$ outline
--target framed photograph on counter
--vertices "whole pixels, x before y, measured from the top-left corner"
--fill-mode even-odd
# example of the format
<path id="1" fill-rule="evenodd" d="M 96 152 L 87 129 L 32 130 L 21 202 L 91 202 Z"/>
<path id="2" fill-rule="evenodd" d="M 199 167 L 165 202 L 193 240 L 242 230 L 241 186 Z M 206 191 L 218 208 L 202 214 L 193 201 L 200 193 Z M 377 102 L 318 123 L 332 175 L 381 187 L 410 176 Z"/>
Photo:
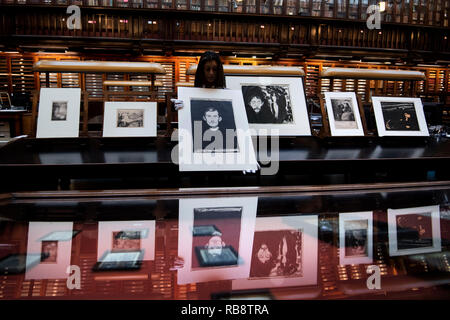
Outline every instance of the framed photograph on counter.
<path id="1" fill-rule="evenodd" d="M 254 130 L 255 135 L 305 136 L 310 136 L 311 133 L 302 79 L 301 77 L 269 77 L 247 76 L 226 76 L 226 83 L 228 88 L 232 89 L 241 90 L 244 101 L 246 113 L 250 128 Z"/>
<path id="2" fill-rule="evenodd" d="M 179 128 L 178 132 L 179 146 L 178 150 L 180 171 L 230 171 L 257 170 L 258 166 L 245 111 L 241 92 L 239 90 L 211 89 L 178 87 L 178 98 L 184 101 L 184 108 L 179 110 Z"/>
<path id="3" fill-rule="evenodd" d="M 375 116 L 378 133 L 379 137 L 386 136 L 429 136 L 429 134 L 424 112 L 422 103 L 420 98 L 398 97 L 372 97 L 372 99 Z"/>
<path id="4" fill-rule="evenodd" d="M 41 88 L 40 91 L 36 138 L 43 138 L 70 137 L 79 137 L 80 108 L 81 88 Z"/>
<path id="5" fill-rule="evenodd" d="M 157 102 L 105 102 L 103 126 L 103 137 L 155 137 L 157 134 Z"/>
<path id="6" fill-rule="evenodd" d="M 358 102 L 354 92 L 324 92 L 327 114 L 328 116 L 331 134 L 333 136 L 364 136 L 364 132 L 358 106 Z"/>

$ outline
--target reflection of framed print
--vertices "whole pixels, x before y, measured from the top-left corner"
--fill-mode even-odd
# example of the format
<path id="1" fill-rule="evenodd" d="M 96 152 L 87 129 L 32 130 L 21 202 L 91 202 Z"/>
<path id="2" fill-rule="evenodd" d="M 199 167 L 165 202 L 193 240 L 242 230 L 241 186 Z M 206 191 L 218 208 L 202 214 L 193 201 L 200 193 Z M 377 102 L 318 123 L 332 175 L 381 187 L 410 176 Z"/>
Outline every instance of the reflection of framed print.
<path id="1" fill-rule="evenodd" d="M 40 95 L 38 115 L 36 138 L 67 137 L 79 137 L 80 106 L 81 88 L 40 88 Z"/>
<path id="2" fill-rule="evenodd" d="M 157 135 L 157 102 L 105 102 L 103 126 L 103 137 L 122 137 L 139 136 L 148 137 Z"/>
<path id="3" fill-rule="evenodd" d="M 388 209 L 389 256 L 395 256 L 426 253 L 431 252 L 437 252 L 441 251 L 440 220 L 440 212 L 439 205 L 434 206 L 430 206 L 400 209 Z"/>
<path id="4" fill-rule="evenodd" d="M 199 226 L 194 226 L 193 229 L 193 236 L 207 236 L 218 235 L 222 235 L 222 234 L 218 228 L 216 226 L 212 225 L 201 225 Z"/>
<path id="5" fill-rule="evenodd" d="M 0 274 L 17 274 L 25 272 L 26 269 L 30 269 L 34 266 L 38 264 L 42 261 L 42 254 L 12 254 L 0 260 Z"/>
<path id="6" fill-rule="evenodd" d="M 179 171 L 206 171 L 257 170 L 257 163 L 250 132 L 243 104 L 242 93 L 237 90 L 212 89 L 178 87 L 178 98 L 184 101 L 184 107 L 179 112 L 179 128 L 178 132 L 179 138 Z"/>
<path id="7" fill-rule="evenodd" d="M 105 163 L 154 163 L 158 161 L 158 155 L 156 150 L 129 151 L 125 150 L 119 151 L 106 151 L 105 149 L 104 154 Z"/>
<path id="8" fill-rule="evenodd" d="M 392 97 L 372 97 L 373 105 L 378 133 L 379 136 L 429 136 L 429 134 L 425 117 L 422 103 L 420 98 Z"/>
<path id="9" fill-rule="evenodd" d="M 140 269 L 143 258 L 143 250 L 136 250 L 132 251 L 128 250 L 122 251 L 106 251 L 93 267 L 93 271 L 106 271 L 129 270 L 135 270 Z"/>
<path id="10" fill-rule="evenodd" d="M 72 248 L 72 237 L 61 236 L 64 235 L 74 235 L 73 222 L 29 222 L 29 226 L 27 248 L 26 272 L 25 279 L 28 280 L 32 279 L 36 280 L 43 279 L 64 279 L 68 277 L 67 269 L 70 265 Z M 41 256 L 41 260 L 36 266 L 29 268 L 37 253 Z M 58 237 L 65 239 L 59 242 Z M 52 239 L 50 240 L 41 240 L 43 239 Z M 58 236 L 51 236 L 60 234 Z"/>
<path id="11" fill-rule="evenodd" d="M 101 261 L 101 257 L 107 252 L 123 252 L 127 251 L 132 252 L 143 251 L 143 260 L 154 260 L 155 254 L 155 221 L 100 221 L 98 227 L 98 238 L 97 261 Z"/>
<path id="12" fill-rule="evenodd" d="M 339 213 L 339 265 L 358 264 L 369 264 L 373 262 L 373 214 L 370 210 L 366 212 Z"/>
<path id="13" fill-rule="evenodd" d="M 51 165 L 60 164 L 82 164 L 84 163 L 81 152 L 77 152 L 73 151 L 75 152 L 40 152 L 38 153 L 39 159 L 41 164 Z"/>
<path id="14" fill-rule="evenodd" d="M 245 277 L 249 274 L 252 239 L 257 206 L 257 197 L 252 197 L 238 198 L 189 199 L 180 199 L 179 206 L 179 250 L 178 255 L 184 259 L 184 266 L 178 272 L 178 284 L 232 279 Z M 221 232 L 194 236 L 195 227 L 214 225 Z"/>
<path id="15" fill-rule="evenodd" d="M 364 132 L 359 111 L 357 98 L 354 92 L 325 92 L 325 99 L 331 134 L 333 136 L 364 136 Z"/>
<path id="16" fill-rule="evenodd" d="M 77 230 L 73 230 L 71 231 L 55 231 L 50 233 L 38 240 L 42 241 L 68 241 L 70 240 L 81 231 Z"/>
<path id="17" fill-rule="evenodd" d="M 318 259 L 318 219 L 317 215 L 299 215 L 295 216 L 269 217 L 257 218 L 254 235 L 249 278 L 233 280 L 232 285 L 233 290 L 297 286 L 317 285 Z"/>
<path id="18" fill-rule="evenodd" d="M 302 136 L 310 136 L 311 134 L 302 79 L 301 77 L 263 77 L 241 76 L 226 76 L 227 87 L 233 89 L 241 90 L 244 100 L 246 113 L 250 127 L 258 135 Z M 271 129 L 277 129 L 278 133 L 271 135 Z"/>

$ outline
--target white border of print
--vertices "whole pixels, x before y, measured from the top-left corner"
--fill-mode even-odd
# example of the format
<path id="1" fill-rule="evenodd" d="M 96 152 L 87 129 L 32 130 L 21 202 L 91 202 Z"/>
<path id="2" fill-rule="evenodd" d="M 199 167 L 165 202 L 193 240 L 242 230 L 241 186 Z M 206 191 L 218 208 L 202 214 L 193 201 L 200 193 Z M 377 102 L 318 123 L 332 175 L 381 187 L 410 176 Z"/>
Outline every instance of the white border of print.
<path id="1" fill-rule="evenodd" d="M 178 255 L 184 259 L 184 267 L 178 270 L 178 284 L 183 284 L 221 280 L 227 280 L 241 278 L 245 278 L 249 276 L 251 255 L 258 199 L 257 197 L 244 197 L 240 198 L 179 199 L 179 228 L 178 245 L 179 243 Z M 192 269 L 192 256 L 193 234 L 194 212 L 194 208 L 206 208 L 242 207 L 241 225 L 240 232 L 239 248 L 237 249 L 239 257 L 237 266 L 208 267 Z"/>
<path id="2" fill-rule="evenodd" d="M 360 264 L 369 264 L 373 263 L 373 211 L 366 211 L 364 212 L 359 212 L 339 213 L 339 265 Z M 367 231 L 367 256 L 359 257 L 345 257 L 345 251 L 346 248 L 345 243 L 345 221 L 354 221 L 357 220 L 368 220 Z"/>
<path id="3" fill-rule="evenodd" d="M 178 111 L 179 118 L 178 143 L 179 165 L 179 171 L 228 171 L 257 170 L 258 166 L 249 128 L 241 91 L 237 90 L 178 87 L 178 99 L 184 100 L 184 107 Z M 234 118 L 236 126 L 237 139 L 239 148 L 239 152 L 235 152 L 229 153 L 225 152 L 209 153 L 193 152 L 193 131 L 191 117 L 191 107 L 190 103 L 191 99 L 222 100 L 232 100 Z"/>
<path id="4" fill-rule="evenodd" d="M 389 246 L 389 256 L 397 256 L 415 254 L 419 254 L 433 252 L 441 252 L 440 218 L 440 213 L 439 204 L 434 206 L 428 206 L 411 208 L 399 209 L 388 209 L 388 224 Z M 397 231 L 396 218 L 398 215 L 415 214 L 425 213 L 427 212 L 431 212 L 432 231 L 433 243 L 432 247 L 417 248 L 398 250 L 397 245 Z"/>
<path id="5" fill-rule="evenodd" d="M 80 88 L 41 88 L 40 93 L 36 137 L 39 138 L 75 137 L 79 137 L 80 106 L 81 90 Z M 66 120 L 56 121 L 51 121 L 53 101 L 67 101 L 67 115 Z"/>
<path id="6" fill-rule="evenodd" d="M 237 279 L 232 281 L 232 290 L 280 287 L 317 285 L 318 265 L 318 215 L 298 215 L 296 216 L 270 217 L 262 217 L 256 219 L 255 232 L 260 231 L 293 230 L 291 229 L 303 229 L 303 250 L 302 254 L 303 270 L 303 277 L 280 277 L 266 278 L 262 279 L 258 278 Z M 252 231 L 252 239 L 254 234 Z M 253 246 L 253 238 L 252 240 L 252 248 Z"/>
<path id="7" fill-rule="evenodd" d="M 154 260 L 155 254 L 155 220 L 149 220 L 147 221 L 100 221 L 98 224 L 98 232 L 97 261 L 100 261 L 100 259 L 106 251 L 112 251 L 112 236 L 113 232 L 122 231 L 129 231 L 147 229 L 147 237 L 141 239 L 141 246 L 140 250 L 144 250 L 143 260 Z"/>
<path id="8" fill-rule="evenodd" d="M 422 103 L 420 98 L 400 97 L 387 97 L 373 96 L 372 99 L 378 133 L 379 137 L 386 136 L 429 136 L 428 128 L 425 117 Z M 398 130 L 396 131 L 386 130 L 385 123 L 382 111 L 381 104 L 383 101 L 388 102 L 410 102 L 414 103 L 417 118 L 419 127 L 419 131 L 410 131 Z"/>
<path id="9" fill-rule="evenodd" d="M 103 137 L 153 137 L 157 136 L 157 102 L 105 102 L 103 126 Z M 117 109 L 144 109 L 144 114 L 143 118 L 144 126 L 142 127 L 117 127 Z"/>
<path id="10" fill-rule="evenodd" d="M 32 265 L 31 263 L 34 258 L 27 255 L 26 262 L 26 269 L 25 280 L 56 279 L 65 279 L 68 277 L 67 268 L 71 265 L 72 243 L 72 237 L 66 241 L 57 241 L 58 243 L 56 263 L 46 263 L 45 260 L 36 265 Z M 27 246 L 27 253 L 32 254 L 38 253 L 42 254 L 42 242 L 40 239 L 55 231 L 65 231 L 71 233 L 73 232 L 73 222 L 29 222 Z"/>
<path id="11" fill-rule="evenodd" d="M 362 125 L 361 117 L 359 112 L 358 101 L 355 92 L 324 92 L 325 97 L 326 107 L 332 137 L 333 136 L 364 136 L 364 131 Z M 352 101 L 354 117 L 357 124 L 357 129 L 337 129 L 335 125 L 335 121 L 334 114 L 331 101 L 332 98 L 350 98 Z"/>
<path id="12" fill-rule="evenodd" d="M 294 124 L 249 124 L 250 128 L 255 130 L 251 132 L 264 136 L 269 134 L 272 135 L 276 135 L 277 131 L 279 136 L 311 136 L 311 132 L 304 91 L 302 77 L 264 77 L 242 76 L 226 76 L 226 80 L 227 88 L 239 90 L 242 96 L 241 84 L 258 86 L 261 85 L 281 85 L 285 84 L 289 85 L 289 90 L 291 101 Z"/>

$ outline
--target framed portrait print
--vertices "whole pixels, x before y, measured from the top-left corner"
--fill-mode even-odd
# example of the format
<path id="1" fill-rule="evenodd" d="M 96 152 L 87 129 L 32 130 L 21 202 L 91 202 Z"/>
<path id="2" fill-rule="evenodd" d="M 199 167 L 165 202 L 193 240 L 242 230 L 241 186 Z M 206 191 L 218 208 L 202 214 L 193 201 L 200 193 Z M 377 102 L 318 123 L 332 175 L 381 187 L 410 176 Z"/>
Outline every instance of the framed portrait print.
<path id="1" fill-rule="evenodd" d="M 373 211 L 362 212 L 339 213 L 339 265 L 358 264 L 371 264 L 373 261 Z"/>
<path id="2" fill-rule="evenodd" d="M 429 134 L 424 112 L 422 103 L 420 98 L 398 97 L 372 97 L 372 99 L 375 116 L 378 133 L 379 137 L 386 136 L 429 136 Z"/>
<path id="3" fill-rule="evenodd" d="M 389 247 L 389 256 L 395 256 L 427 253 L 432 252 L 441 252 L 440 213 L 439 205 L 434 206 L 429 206 L 400 209 L 388 209 L 388 225 Z"/>
<path id="4" fill-rule="evenodd" d="M 251 263 L 249 277 L 233 280 L 232 285 L 232 290 L 255 289 L 278 287 L 317 285 L 318 265 L 318 215 L 297 215 L 295 216 L 265 217 L 257 218 L 253 238 L 253 244 L 251 256 Z"/>
<path id="5" fill-rule="evenodd" d="M 80 88 L 41 88 L 40 93 L 36 137 L 41 138 L 68 137 L 79 137 L 80 106 L 81 90 Z"/>
<path id="6" fill-rule="evenodd" d="M 226 83 L 228 88 L 233 89 L 240 90 L 244 99 L 245 109 L 250 127 L 255 135 L 305 136 L 310 136 L 311 133 L 302 79 L 301 77 L 264 77 L 242 76 L 226 76 Z"/>
<path id="7" fill-rule="evenodd" d="M 72 239 L 78 232 L 73 230 L 73 222 L 29 222 L 28 238 L 27 245 L 26 271 L 25 280 L 54 279 L 64 279 L 68 277 L 67 268 L 71 265 Z M 37 265 L 35 261 L 37 253 L 40 257 L 40 261 Z"/>
<path id="8" fill-rule="evenodd" d="M 185 260 L 184 267 L 178 270 L 178 284 L 182 284 L 220 280 L 225 280 L 248 277 L 250 266 L 250 259 L 257 206 L 257 197 L 238 197 L 234 198 L 183 199 L 179 200 L 179 222 L 178 255 Z"/>
<path id="9" fill-rule="evenodd" d="M 178 135 L 179 143 L 178 154 L 180 171 L 210 171 L 257 170 L 258 166 L 245 111 L 241 92 L 237 90 L 178 87 L 178 98 L 184 101 L 184 108 L 179 110 L 179 126 Z"/>
<path id="10" fill-rule="evenodd" d="M 364 136 L 364 132 L 358 106 L 358 102 L 354 92 L 325 92 L 325 96 L 326 108 L 328 116 L 331 134 L 333 136 Z"/>
<path id="11" fill-rule="evenodd" d="M 143 258 L 139 261 L 146 260 L 154 260 L 155 254 L 155 220 L 147 221 L 100 221 L 98 225 L 98 235 L 97 258 L 98 262 L 107 261 L 109 265 L 113 264 L 113 258 L 122 259 L 116 261 L 118 266 L 124 266 L 118 262 L 125 261 L 134 261 L 133 265 L 137 265 L 137 260 L 123 260 L 131 257 L 135 258 L 138 257 Z M 102 267 L 98 265 L 98 271 Z M 130 254 L 125 253 L 130 252 Z"/>
<path id="12" fill-rule="evenodd" d="M 105 102 L 103 126 L 103 137 L 135 137 L 139 136 L 144 137 L 153 137 L 157 135 L 157 102 Z"/>

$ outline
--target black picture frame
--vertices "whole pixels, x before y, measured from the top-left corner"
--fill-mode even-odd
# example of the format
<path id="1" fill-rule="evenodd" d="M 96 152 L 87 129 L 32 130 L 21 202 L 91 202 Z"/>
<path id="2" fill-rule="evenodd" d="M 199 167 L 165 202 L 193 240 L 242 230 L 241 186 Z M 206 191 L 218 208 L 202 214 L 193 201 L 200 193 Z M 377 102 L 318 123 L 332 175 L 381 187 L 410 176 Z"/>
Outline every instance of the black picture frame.
<path id="1" fill-rule="evenodd" d="M 195 250 L 197 258 L 201 267 L 216 267 L 223 266 L 238 265 L 238 254 L 236 250 L 231 246 L 224 246 L 220 255 L 211 256 L 208 252 L 208 248 L 202 247 L 195 247 Z"/>
<path id="2" fill-rule="evenodd" d="M 144 250 L 134 251 L 115 251 L 107 250 L 92 268 L 93 271 L 109 271 L 132 270 L 140 270 L 144 254 Z M 106 261 L 111 255 L 115 255 L 126 254 L 126 253 L 130 254 L 131 253 L 138 253 L 137 259 L 130 261 L 122 261 L 118 260 L 114 261 Z"/>

